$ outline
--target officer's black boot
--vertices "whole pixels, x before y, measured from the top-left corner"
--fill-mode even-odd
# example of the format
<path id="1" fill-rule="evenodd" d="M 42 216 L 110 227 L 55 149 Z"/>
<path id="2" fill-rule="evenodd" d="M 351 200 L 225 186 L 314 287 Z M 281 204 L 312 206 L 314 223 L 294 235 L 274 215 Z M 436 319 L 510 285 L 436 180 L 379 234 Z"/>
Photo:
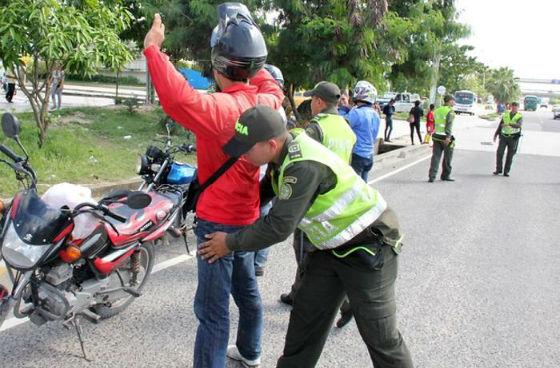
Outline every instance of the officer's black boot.
<path id="1" fill-rule="evenodd" d="M 337 327 L 340 328 L 344 327 L 346 325 L 351 321 L 353 317 L 353 313 L 351 309 L 347 311 L 341 311 L 341 316 L 338 320 L 336 324 Z"/>
<path id="2" fill-rule="evenodd" d="M 293 300 L 292 293 L 283 293 L 285 294 L 281 294 L 280 299 L 281 302 L 288 305 L 292 306 L 293 304 Z"/>
<path id="3" fill-rule="evenodd" d="M 345 300 L 342 305 L 340 309 L 340 312 L 341 316 L 337 322 L 336 325 L 338 328 L 342 328 L 352 320 L 353 314 L 350 304 L 348 300 Z"/>

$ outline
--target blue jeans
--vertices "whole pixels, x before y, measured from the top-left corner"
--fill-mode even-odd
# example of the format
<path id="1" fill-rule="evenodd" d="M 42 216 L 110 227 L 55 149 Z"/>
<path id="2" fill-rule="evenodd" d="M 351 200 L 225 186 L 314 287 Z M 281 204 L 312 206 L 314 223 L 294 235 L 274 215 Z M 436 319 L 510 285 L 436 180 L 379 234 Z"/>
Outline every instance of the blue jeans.
<path id="1" fill-rule="evenodd" d="M 239 311 L 239 323 L 236 344 L 243 357 L 252 360 L 258 358 L 261 354 L 261 349 L 263 322 L 263 309 L 254 269 L 254 252 L 233 252 L 212 264 L 197 256 L 198 272 L 198 285 L 195 297 L 194 306 L 195 314 L 199 322 L 195 343 L 194 356 L 194 368 L 224 368 L 226 363 L 226 354 L 229 336 L 229 296 L 231 292 Z M 236 231 L 243 227 L 223 225 L 199 219 L 195 230 L 198 245 L 205 241 L 204 235 L 217 231 L 221 231 L 229 233 Z"/>
<path id="2" fill-rule="evenodd" d="M 368 179 L 368 172 L 372 169 L 373 165 L 373 155 L 368 158 L 357 155 L 352 152 L 351 165 L 352 167 L 359 176 L 367 183 Z"/>
<path id="3" fill-rule="evenodd" d="M 255 268 L 264 268 L 265 264 L 266 264 L 268 255 L 270 248 L 270 247 L 263 249 L 256 251 L 255 250 L 255 255 L 254 264 Z M 270 202 L 260 208 L 260 215 L 261 217 L 266 216 L 272 207 L 272 201 L 270 201 Z"/>

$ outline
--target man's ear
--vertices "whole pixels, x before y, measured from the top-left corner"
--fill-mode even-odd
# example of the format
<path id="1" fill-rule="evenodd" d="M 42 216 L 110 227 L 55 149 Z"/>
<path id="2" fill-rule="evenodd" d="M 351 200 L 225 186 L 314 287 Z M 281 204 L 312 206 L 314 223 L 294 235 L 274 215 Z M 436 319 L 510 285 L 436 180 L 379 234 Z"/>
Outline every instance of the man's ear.
<path id="1" fill-rule="evenodd" d="M 271 140 L 270 138 L 268 142 L 270 149 L 271 147 L 272 152 L 274 152 L 274 153 L 278 151 L 280 144 L 280 143 L 277 139 L 273 138 Z"/>

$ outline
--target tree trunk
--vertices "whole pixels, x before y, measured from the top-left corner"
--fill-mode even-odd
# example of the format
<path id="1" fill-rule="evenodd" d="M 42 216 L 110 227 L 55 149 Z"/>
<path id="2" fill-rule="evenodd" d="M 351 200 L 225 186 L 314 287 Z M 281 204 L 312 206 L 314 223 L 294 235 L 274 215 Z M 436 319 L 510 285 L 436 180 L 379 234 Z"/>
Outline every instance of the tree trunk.
<path id="1" fill-rule="evenodd" d="M 26 96 L 32 109 L 36 124 L 39 130 L 38 139 L 38 144 L 39 148 L 42 148 L 46 140 L 49 121 L 48 118 L 48 111 L 50 100 L 51 83 L 50 72 L 42 88 L 39 88 L 39 81 L 34 78 L 38 78 L 37 73 L 32 73 L 34 79 L 30 81 L 32 86 L 30 91 L 26 86 L 25 83 L 26 78 L 25 73 L 22 69 L 18 71 L 18 82 L 20 89 Z M 44 87 L 44 98 L 40 95 Z"/>
<path id="2" fill-rule="evenodd" d="M 441 53 L 438 52 L 435 56 L 434 54 L 432 70 L 431 82 L 430 91 L 430 103 L 431 103 L 435 104 L 436 98 L 436 93 L 439 76 L 439 70 L 441 58 Z"/>
<path id="3" fill-rule="evenodd" d="M 116 75 L 116 87 L 115 102 L 119 97 L 119 73 L 117 70 Z"/>

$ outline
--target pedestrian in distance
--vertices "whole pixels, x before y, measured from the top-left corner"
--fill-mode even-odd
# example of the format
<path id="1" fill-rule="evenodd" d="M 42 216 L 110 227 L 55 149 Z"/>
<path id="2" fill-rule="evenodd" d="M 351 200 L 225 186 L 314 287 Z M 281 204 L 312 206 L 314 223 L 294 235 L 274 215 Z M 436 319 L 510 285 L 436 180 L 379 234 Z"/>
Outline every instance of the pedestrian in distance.
<path id="1" fill-rule="evenodd" d="M 455 143 L 455 139 L 452 133 L 455 114 L 453 108 L 455 104 L 455 99 L 451 94 L 444 96 L 444 105 L 437 108 L 434 112 L 435 131 L 432 136 L 433 142 L 433 149 L 429 173 L 429 182 L 434 182 L 443 153 L 443 158 L 441 180 L 446 181 L 455 181 L 451 176 L 452 166 L 451 165 Z"/>
<path id="2" fill-rule="evenodd" d="M 363 181 L 346 162 L 330 150 L 305 134 L 287 131 L 277 111 L 264 106 L 258 106 L 245 111 L 239 119 L 240 128 L 235 135 L 224 147 L 224 151 L 231 156 L 243 155 L 256 166 L 269 162 L 272 173 L 262 192 L 273 191 L 278 197 L 269 214 L 252 225 L 233 233 L 216 232 L 206 235 L 207 240 L 199 249 L 199 254 L 210 263 L 218 262 L 220 258 L 238 250 L 253 250 L 283 241 L 299 226 L 317 250 L 309 254 L 305 273 L 291 312 L 283 353 L 276 364 L 278 368 L 296 367 L 301 368 L 315 367 L 322 351 L 338 309 L 345 295 L 348 296 L 362 338 L 367 347 L 374 367 L 379 368 L 397 367 L 408 368 L 413 366 L 409 351 L 397 327 L 395 292 L 398 259 L 401 248 L 401 235 L 395 213 L 389 208 L 380 193 Z"/>
<path id="3" fill-rule="evenodd" d="M 64 86 L 65 75 L 64 71 L 60 65 L 56 65 L 53 71 L 52 76 L 51 92 L 52 104 L 52 110 L 61 108 L 61 99 Z"/>
<path id="4" fill-rule="evenodd" d="M 435 130 L 435 126 L 434 113 L 435 106 L 434 104 L 430 104 L 428 113 L 426 115 L 426 134 L 424 138 L 424 144 L 428 144 L 431 142 L 431 138 Z"/>
<path id="5" fill-rule="evenodd" d="M 493 173 L 495 176 L 501 174 L 503 168 L 503 176 L 509 177 L 514 155 L 516 154 L 521 134 L 523 118 L 521 114 L 518 110 L 519 105 L 516 101 L 511 104 L 511 111 L 504 112 L 499 123 L 493 138 L 494 143 L 499 136 L 499 143 L 496 156 L 496 169 Z M 505 167 L 503 165 L 503 156 L 507 148 Z"/>
<path id="6" fill-rule="evenodd" d="M 421 119 L 424 114 L 423 110 L 420 106 L 421 103 L 418 99 L 415 103 L 414 107 L 410 110 L 409 115 L 410 130 L 411 144 L 414 145 L 414 131 L 416 131 L 418 138 L 419 143 L 422 143 L 422 138 L 420 130 L 420 123 Z"/>
<path id="7" fill-rule="evenodd" d="M 196 205 L 197 221 L 195 231 L 198 244 L 204 243 L 206 234 L 217 231 L 234 232 L 254 223 L 259 217 L 259 167 L 243 159 L 231 159 L 220 148 L 233 136 L 236 129 L 243 129 L 236 122 L 243 111 L 260 104 L 268 106 L 275 110 L 280 107 L 284 97 L 281 87 L 263 67 L 266 61 L 267 50 L 263 36 L 245 5 L 238 3 L 225 3 L 218 6 L 219 23 L 213 30 L 210 41 L 212 73 L 219 92 L 209 94 L 198 92 L 178 73 L 168 57 L 160 49 L 164 39 L 164 26 L 159 15 L 155 15 L 152 27 L 145 37 L 144 50 L 149 73 L 164 112 L 181 125 L 194 133 L 197 143 L 198 181 L 202 185 L 221 169 L 228 169 L 201 194 Z M 221 368 L 226 367 L 226 355 L 254 368 L 260 364 L 263 321 L 263 308 L 254 269 L 254 252 L 240 251 L 229 254 L 218 262 L 211 264 L 197 257 L 198 284 L 194 301 L 194 311 L 199 323 L 196 334 L 193 367 L 198 368 L 206 367 Z M 229 307 L 230 293 L 239 309 L 238 334 L 235 345 L 229 346 Z"/>
<path id="8" fill-rule="evenodd" d="M 395 112 L 395 108 L 394 105 L 395 101 L 396 100 L 392 99 L 383 107 L 383 114 L 385 115 L 385 119 L 386 125 L 384 135 L 384 140 L 387 142 L 391 142 L 390 137 L 391 134 L 393 129 L 393 121 L 392 117 Z"/>
<path id="9" fill-rule="evenodd" d="M 9 103 L 13 103 L 13 98 L 16 93 L 16 84 L 17 78 L 16 74 L 12 68 L 8 68 L 6 71 L 6 80 L 7 88 L 5 96 L 6 101 Z"/>

